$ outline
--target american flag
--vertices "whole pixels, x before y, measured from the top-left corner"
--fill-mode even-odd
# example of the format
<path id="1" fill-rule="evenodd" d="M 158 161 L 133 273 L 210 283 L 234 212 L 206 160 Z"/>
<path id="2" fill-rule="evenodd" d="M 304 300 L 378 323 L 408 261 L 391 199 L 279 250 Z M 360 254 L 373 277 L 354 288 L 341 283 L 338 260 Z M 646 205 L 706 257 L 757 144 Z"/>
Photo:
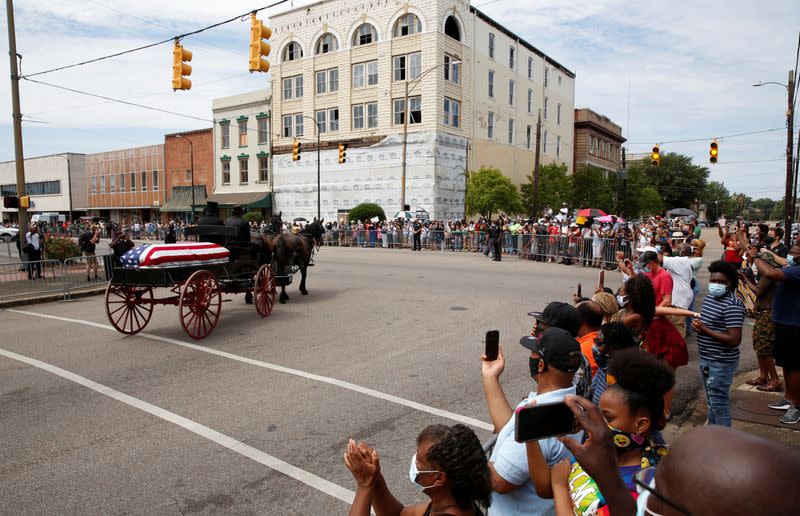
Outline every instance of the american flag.
<path id="1" fill-rule="evenodd" d="M 229 250 L 216 244 L 200 242 L 202 243 L 186 243 L 164 244 L 140 245 L 122 255 L 121 261 L 124 268 L 144 268 L 151 267 L 156 268 L 203 265 L 225 263 L 229 261 Z"/>

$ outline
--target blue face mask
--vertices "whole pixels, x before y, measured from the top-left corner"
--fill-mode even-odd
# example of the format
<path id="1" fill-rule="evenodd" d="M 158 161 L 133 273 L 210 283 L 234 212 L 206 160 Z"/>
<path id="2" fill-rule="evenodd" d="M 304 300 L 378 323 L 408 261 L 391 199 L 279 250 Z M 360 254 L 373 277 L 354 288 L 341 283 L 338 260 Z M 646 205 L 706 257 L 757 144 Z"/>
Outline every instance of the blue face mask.
<path id="1" fill-rule="evenodd" d="M 655 247 L 656 253 L 661 253 L 662 247 L 661 245 L 656 245 Z"/>
<path id="2" fill-rule="evenodd" d="M 788 255 L 786 259 L 789 266 L 796 265 L 795 258 L 793 255 Z"/>
<path id="3" fill-rule="evenodd" d="M 717 298 L 722 297 L 727 291 L 727 286 L 723 284 L 715 283 L 709 283 L 708 287 L 708 291 L 711 296 Z"/>

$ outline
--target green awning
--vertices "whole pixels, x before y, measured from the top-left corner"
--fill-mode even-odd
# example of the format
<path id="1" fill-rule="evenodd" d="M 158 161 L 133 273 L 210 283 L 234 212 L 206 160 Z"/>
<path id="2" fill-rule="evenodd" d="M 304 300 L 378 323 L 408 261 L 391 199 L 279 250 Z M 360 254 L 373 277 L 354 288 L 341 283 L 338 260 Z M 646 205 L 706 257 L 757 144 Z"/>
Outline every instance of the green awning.
<path id="1" fill-rule="evenodd" d="M 246 208 L 255 209 L 263 208 L 268 209 L 272 208 L 272 196 L 270 192 L 249 192 L 245 193 L 214 193 L 205 200 L 210 201 L 217 202 L 221 208 L 240 205 Z"/>
<path id="2" fill-rule="evenodd" d="M 166 212 L 192 212 L 192 186 L 173 186 L 170 197 L 159 211 Z M 206 206 L 206 191 L 204 185 L 194 185 L 194 203 L 196 211 L 201 210 Z"/>

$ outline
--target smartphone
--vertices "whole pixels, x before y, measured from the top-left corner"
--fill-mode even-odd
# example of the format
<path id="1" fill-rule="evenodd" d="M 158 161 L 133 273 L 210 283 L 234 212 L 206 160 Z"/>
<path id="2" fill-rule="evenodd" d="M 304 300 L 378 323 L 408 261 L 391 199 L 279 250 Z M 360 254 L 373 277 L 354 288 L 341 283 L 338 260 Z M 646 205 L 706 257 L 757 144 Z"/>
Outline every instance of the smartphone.
<path id="1" fill-rule="evenodd" d="M 577 290 L 577 294 L 579 298 L 582 297 L 582 284 L 580 283 L 578 283 Z"/>
<path id="2" fill-rule="evenodd" d="M 486 332 L 485 343 L 485 354 L 489 361 L 493 361 L 497 359 L 499 350 L 499 330 L 491 330 Z"/>
<path id="3" fill-rule="evenodd" d="M 602 290 L 604 287 L 604 273 L 605 271 L 601 269 L 598 273 L 598 289 Z"/>
<path id="4" fill-rule="evenodd" d="M 571 409 L 563 402 L 539 404 L 530 407 L 522 406 L 515 411 L 515 441 L 522 442 L 575 433 L 576 423 L 575 416 Z"/>

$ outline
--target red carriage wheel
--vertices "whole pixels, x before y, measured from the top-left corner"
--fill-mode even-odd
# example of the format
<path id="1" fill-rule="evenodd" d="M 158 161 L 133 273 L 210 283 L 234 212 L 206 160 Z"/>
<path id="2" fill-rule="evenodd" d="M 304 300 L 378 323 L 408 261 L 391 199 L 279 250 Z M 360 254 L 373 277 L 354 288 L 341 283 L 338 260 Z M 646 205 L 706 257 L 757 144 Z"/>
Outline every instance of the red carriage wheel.
<path id="1" fill-rule="evenodd" d="M 273 308 L 277 292 L 276 287 L 275 276 L 270 264 L 264 264 L 258 271 L 255 278 L 254 289 L 256 310 L 260 316 L 265 317 L 269 316 Z"/>
<path id="2" fill-rule="evenodd" d="M 197 340 L 205 338 L 213 331 L 218 321 L 221 309 L 221 292 L 219 283 L 214 275 L 206 270 L 199 270 L 192 274 L 183 286 L 179 304 L 179 314 L 183 328 L 189 336 Z"/>
<path id="3" fill-rule="evenodd" d="M 146 288 L 115 285 L 109 282 L 105 295 L 105 300 L 107 317 L 114 328 L 124 334 L 133 335 L 144 329 L 152 316 L 153 308 L 152 300 L 153 296 L 152 288 Z"/>

